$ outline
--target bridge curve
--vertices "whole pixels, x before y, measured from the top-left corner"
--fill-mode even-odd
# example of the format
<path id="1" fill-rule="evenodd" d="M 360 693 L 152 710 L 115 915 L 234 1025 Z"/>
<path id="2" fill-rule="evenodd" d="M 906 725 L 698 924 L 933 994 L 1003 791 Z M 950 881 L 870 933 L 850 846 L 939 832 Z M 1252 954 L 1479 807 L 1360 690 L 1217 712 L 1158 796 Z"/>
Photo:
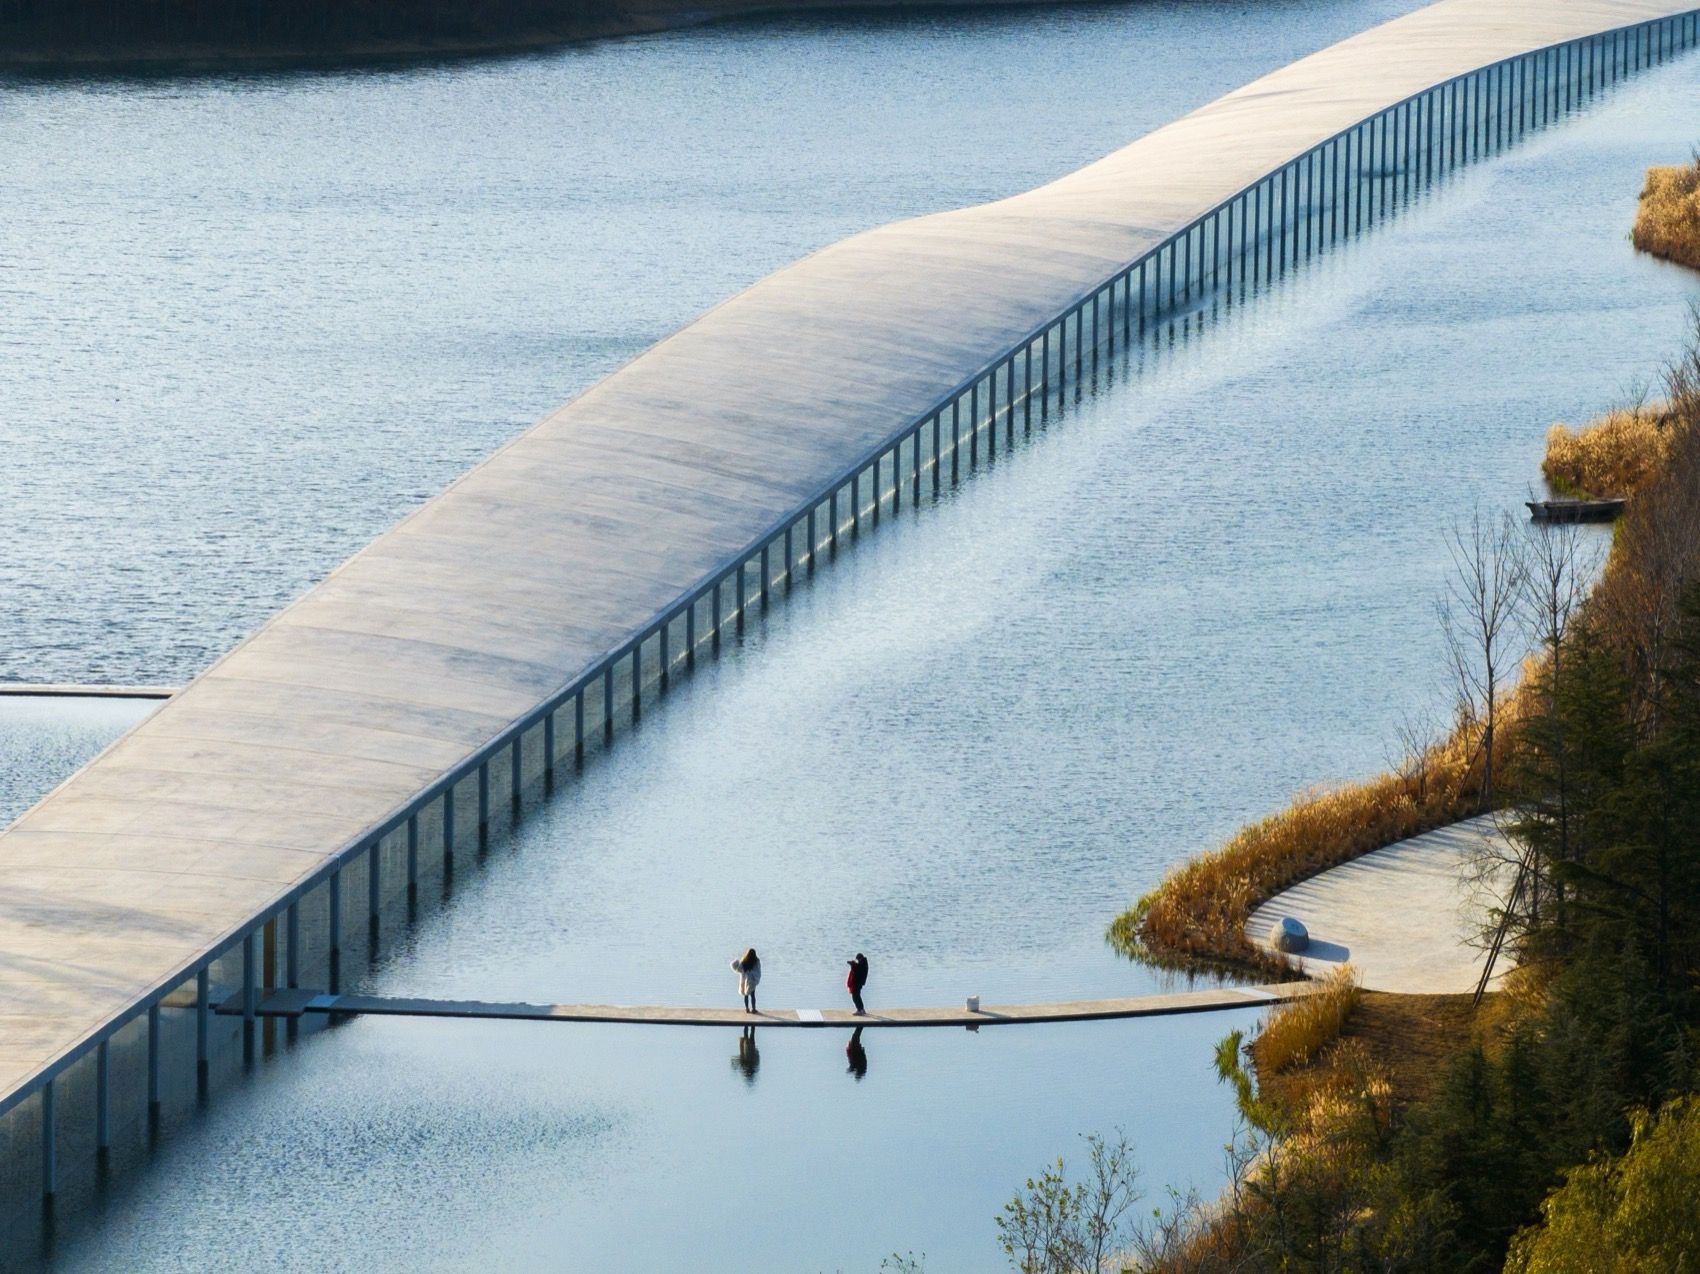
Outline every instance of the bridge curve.
<path id="1" fill-rule="evenodd" d="M 1379 218 L 1427 180 L 1511 142 L 1629 74 L 1696 43 L 1692 0 L 1443 0 L 1276 71 L 1064 178 L 1012 199 L 881 227 L 821 250 L 726 301 L 533 427 L 333 572 L 0 834 L 0 1114 L 38 1092 L 46 1147 L 52 1144 L 55 1078 L 79 1062 L 106 1078 L 109 1042 L 142 1015 L 154 1093 L 163 1033 L 192 1029 L 204 1073 L 210 1007 L 219 989 L 280 975 L 290 985 L 337 968 L 339 953 L 419 871 L 421 854 L 450 856 L 506 806 L 611 735 L 756 604 L 880 515 L 1024 429 L 1098 356 L 1212 290 L 1262 282 Z M 54 1189 L 51 1149 L 44 1151 L 44 1189 Z"/>

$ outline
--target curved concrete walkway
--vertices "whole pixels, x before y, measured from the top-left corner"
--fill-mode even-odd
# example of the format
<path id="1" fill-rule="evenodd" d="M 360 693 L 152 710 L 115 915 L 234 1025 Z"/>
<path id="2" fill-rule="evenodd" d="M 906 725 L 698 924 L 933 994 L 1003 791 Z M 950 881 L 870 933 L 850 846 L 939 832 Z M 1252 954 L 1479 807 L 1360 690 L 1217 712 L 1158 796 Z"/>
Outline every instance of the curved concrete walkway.
<path id="1" fill-rule="evenodd" d="M 1077 368 L 1084 310 L 1111 280 L 1166 243 L 1171 314 L 1179 239 L 1188 227 L 1279 171 L 1283 216 L 1317 194 L 1315 174 L 1286 167 L 1370 118 L 1381 117 L 1381 156 L 1396 122 L 1382 112 L 1484 67 L 1498 70 L 1468 85 L 1465 103 L 1496 102 L 1493 124 L 1464 158 L 1502 147 L 1527 114 L 1528 68 L 1507 60 L 1611 31 L 1611 71 L 1694 41 L 1694 0 L 1442 0 L 1286 66 L 1045 187 L 987 205 L 910 220 L 851 237 L 768 277 L 677 332 L 516 439 L 320 582 L 0 834 L 0 1113 L 40 1087 L 303 896 L 416 817 L 422 805 L 479 769 L 487 805 L 490 759 L 571 692 L 613 702 L 614 665 L 658 625 L 713 589 L 717 632 L 722 581 L 737 571 L 741 614 L 747 554 L 807 517 L 813 552 L 815 510 L 828 493 L 835 541 L 838 485 L 850 480 L 858 520 L 860 467 L 953 401 L 1038 336 L 1072 310 Z M 1412 181 L 1412 165 L 1367 167 L 1360 144 L 1347 188 Z M 1605 67 L 1592 42 L 1565 66 Z M 1398 119 L 1407 143 L 1415 115 Z"/>
<path id="2" fill-rule="evenodd" d="M 970 1027 L 1165 1016 L 1250 1007 L 1302 997 L 1318 989 L 1314 982 L 1295 982 L 1247 987 L 1224 987 L 1145 997 L 1003 1006 L 985 1005 L 973 1012 L 963 1007 L 877 1009 L 860 1017 L 845 1009 L 767 1009 L 753 1014 L 728 1008 L 599 1005 L 556 1005 L 455 1001 L 330 994 L 302 990 L 277 992 L 256 1004 L 254 1016 L 294 1018 L 304 1013 L 729 1027 Z M 243 1012 L 240 996 L 221 1005 L 218 1012 L 233 1016 Z"/>
<path id="3" fill-rule="evenodd" d="M 1298 962 L 1309 976 L 1321 977 L 1344 962 L 1353 964 L 1365 989 L 1418 994 L 1473 993 L 1486 958 L 1481 939 L 1490 910 L 1508 893 L 1515 876 L 1516 851 L 1487 815 L 1405 840 L 1319 874 L 1272 898 L 1251 915 L 1247 936 L 1267 949 L 1268 930 L 1284 915 L 1299 919 L 1311 934 L 1311 946 Z M 1486 854 L 1504 863 L 1478 886 L 1473 865 Z M 1507 953 L 1496 963 L 1495 985 L 1514 962 Z"/>

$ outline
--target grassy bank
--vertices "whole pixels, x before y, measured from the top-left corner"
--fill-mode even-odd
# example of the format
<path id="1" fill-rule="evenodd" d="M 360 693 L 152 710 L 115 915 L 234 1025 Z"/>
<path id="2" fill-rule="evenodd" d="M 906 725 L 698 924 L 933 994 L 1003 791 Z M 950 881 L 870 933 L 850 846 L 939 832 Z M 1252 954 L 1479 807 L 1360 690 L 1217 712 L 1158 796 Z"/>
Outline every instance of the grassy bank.
<path id="1" fill-rule="evenodd" d="M 1634 247 L 1651 254 L 1700 270 L 1700 154 L 1689 165 L 1653 167 L 1648 170 L 1631 236 Z"/>
<path id="2" fill-rule="evenodd" d="M 1573 430 L 1563 422 L 1553 425 L 1547 436 L 1542 473 L 1549 485 L 1560 494 L 1582 498 L 1629 498 L 1649 483 L 1664 467 L 1671 424 L 1662 408 L 1637 407 L 1614 410 L 1582 430 Z"/>
<path id="3" fill-rule="evenodd" d="M 1111 924 L 1110 941 L 1126 954 L 1164 966 L 1231 965 L 1279 975 L 1289 968 L 1288 962 L 1247 940 L 1244 929 L 1251 911 L 1271 896 L 1312 875 L 1369 852 L 1477 812 L 1482 774 L 1477 729 L 1466 723 L 1441 742 L 1418 749 L 1399 773 L 1302 795 L 1288 808 L 1242 829 L 1223 846 L 1172 869 L 1159 886 Z"/>

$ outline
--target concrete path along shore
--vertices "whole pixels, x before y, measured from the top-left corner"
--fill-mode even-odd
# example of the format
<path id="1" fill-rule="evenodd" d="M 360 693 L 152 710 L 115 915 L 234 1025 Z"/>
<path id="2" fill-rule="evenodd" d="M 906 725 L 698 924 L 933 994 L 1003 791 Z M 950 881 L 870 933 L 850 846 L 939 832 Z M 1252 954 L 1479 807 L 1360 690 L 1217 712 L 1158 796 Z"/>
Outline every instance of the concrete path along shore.
<path id="1" fill-rule="evenodd" d="M 1286 915 L 1300 920 L 1309 931 L 1310 947 L 1297 960 L 1307 975 L 1320 978 L 1342 963 L 1352 963 L 1365 989 L 1416 994 L 1466 994 L 1474 991 L 1487 956 L 1480 940 L 1491 909 L 1508 894 L 1514 879 L 1517 852 L 1489 816 L 1468 820 L 1399 842 L 1317 875 L 1277 895 L 1253 912 L 1247 927 L 1248 937 L 1267 949 L 1270 926 Z M 1503 865 L 1478 884 L 1472 867 L 1485 857 Z M 1491 990 L 1514 963 L 1508 951 L 1497 961 Z"/>

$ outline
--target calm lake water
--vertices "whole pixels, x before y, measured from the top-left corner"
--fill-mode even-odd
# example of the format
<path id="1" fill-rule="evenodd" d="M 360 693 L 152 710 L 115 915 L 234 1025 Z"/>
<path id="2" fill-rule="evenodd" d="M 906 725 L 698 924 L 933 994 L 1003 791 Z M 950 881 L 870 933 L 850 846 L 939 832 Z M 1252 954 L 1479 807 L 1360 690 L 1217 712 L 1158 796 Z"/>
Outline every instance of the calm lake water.
<path id="1" fill-rule="evenodd" d="M 752 941 L 764 951 L 767 1004 L 836 1004 L 844 954 L 870 953 L 876 1005 L 1129 994 L 1161 983 L 1106 951 L 1103 926 L 1169 866 L 1312 783 L 1376 769 L 1402 712 L 1441 700 L 1432 612 L 1450 520 L 1522 500 L 1550 420 L 1584 418 L 1633 390 L 1679 342 L 1700 278 L 1635 256 L 1624 238 L 1644 166 L 1686 157 L 1700 109 L 1700 75 L 1691 61 L 1648 76 L 1591 113 L 1434 192 L 1396 224 L 1145 353 L 1043 435 L 933 508 L 893 520 L 786 603 L 471 872 L 361 981 L 378 992 L 621 1002 L 728 1003 L 727 958 Z M 1029 186 L 1392 8 L 1280 6 L 1093 9 L 881 22 L 820 20 L 731 27 L 488 65 L 363 75 L 10 88 L 0 160 L 27 175 L 0 195 L 6 262 L 7 419 L 27 420 L 21 498 L 0 511 L 0 578 L 27 600 L 0 616 L 10 677 L 151 680 L 183 676 L 518 426 L 739 283 L 860 225 Z M 838 1033 L 760 1033 L 754 1065 L 730 1032 L 360 1020 L 278 1053 L 59 1227 L 54 1268 L 872 1270 L 893 1249 L 925 1252 L 933 1272 L 996 1268 L 994 1214 L 1022 1180 L 1090 1131 L 1127 1130 L 1151 1187 L 1215 1184 L 1232 1105 L 1210 1075 L 1211 1044 L 1252 1014 L 1001 1031 L 869 1033 L 859 1080 Z M 0 711 L 11 814 L 145 708 L 35 705 Z M 13 204 L 34 231 L 16 249 Z"/>

